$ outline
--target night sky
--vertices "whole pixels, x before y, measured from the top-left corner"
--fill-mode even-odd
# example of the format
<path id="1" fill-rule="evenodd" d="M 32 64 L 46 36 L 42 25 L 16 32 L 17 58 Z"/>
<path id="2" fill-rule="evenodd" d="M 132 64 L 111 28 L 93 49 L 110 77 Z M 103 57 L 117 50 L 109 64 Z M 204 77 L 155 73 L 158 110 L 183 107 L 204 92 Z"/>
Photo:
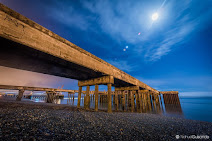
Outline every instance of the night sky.
<path id="1" fill-rule="evenodd" d="M 124 71 L 143 82 L 160 91 L 173 90 L 179 91 L 181 96 L 212 96 L 212 4 L 211 0 L 124 0 L 94 0 L 90 1 L 82 0 L 38 0 L 34 1 L 24 0 L 0 0 L 0 2 L 59 35 L 80 47 Z M 24 85 L 29 86 L 52 87 L 56 87 L 64 85 L 64 89 L 78 89 L 77 85 L 77 81 L 69 79 L 3 67 L 0 67 L 1 84 Z M 152 20 L 152 13 L 158 13 L 158 20 Z M 100 90 L 106 90 L 106 87 L 100 87 Z"/>

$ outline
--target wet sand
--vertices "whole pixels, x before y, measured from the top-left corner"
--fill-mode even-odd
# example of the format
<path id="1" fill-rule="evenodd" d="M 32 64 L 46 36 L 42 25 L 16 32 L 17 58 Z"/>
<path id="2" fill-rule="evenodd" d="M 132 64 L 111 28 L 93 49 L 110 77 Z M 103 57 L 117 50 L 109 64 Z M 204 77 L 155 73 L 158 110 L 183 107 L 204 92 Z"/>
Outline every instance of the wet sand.
<path id="1" fill-rule="evenodd" d="M 208 135 L 212 139 L 212 122 L 204 122 L 172 117 L 167 117 L 155 114 L 114 112 L 110 114 L 103 111 L 95 112 L 92 110 L 86 112 L 83 108 L 77 109 L 76 107 L 72 107 L 68 105 L 61 105 L 42 103 L 34 103 L 25 101 L 19 102 L 8 100 L 0 100 L 0 140 L 176 140 L 176 135 Z"/>

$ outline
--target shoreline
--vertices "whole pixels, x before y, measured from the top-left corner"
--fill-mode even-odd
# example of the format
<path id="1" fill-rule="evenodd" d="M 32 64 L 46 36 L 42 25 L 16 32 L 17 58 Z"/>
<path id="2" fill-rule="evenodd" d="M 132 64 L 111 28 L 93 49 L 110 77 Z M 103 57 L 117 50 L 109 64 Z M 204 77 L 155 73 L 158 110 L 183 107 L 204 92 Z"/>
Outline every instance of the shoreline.
<path id="1" fill-rule="evenodd" d="M 88 111 L 82 108 L 78 109 L 75 107 L 68 105 L 61 105 L 45 103 L 37 103 L 24 101 L 18 102 L 10 100 L 0 100 L 0 140 L 74 140 L 176 140 L 176 135 L 206 135 L 212 138 L 211 134 L 212 132 L 212 123 L 210 122 L 191 120 L 182 118 L 170 117 L 155 114 L 143 113 L 119 112 L 108 113 L 103 110 L 96 112 L 92 109 Z"/>

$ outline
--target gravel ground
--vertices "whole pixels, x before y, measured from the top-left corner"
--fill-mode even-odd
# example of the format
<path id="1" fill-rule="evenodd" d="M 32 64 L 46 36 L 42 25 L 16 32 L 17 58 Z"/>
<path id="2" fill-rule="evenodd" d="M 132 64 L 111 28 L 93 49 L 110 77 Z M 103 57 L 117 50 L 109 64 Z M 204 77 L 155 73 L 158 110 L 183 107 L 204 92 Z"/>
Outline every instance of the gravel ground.
<path id="1" fill-rule="evenodd" d="M 59 105 L 43 103 L 18 102 L 12 101 L 4 101 L 0 100 L 0 140 L 103 140 L 140 140 L 176 140 L 176 135 L 208 135 L 212 140 L 212 123 L 190 120 L 179 118 L 160 116 L 162 115 L 139 113 L 127 113 L 117 112 L 109 114 L 103 111 L 98 112 L 86 111 L 83 109 L 79 109 L 65 105 Z"/>

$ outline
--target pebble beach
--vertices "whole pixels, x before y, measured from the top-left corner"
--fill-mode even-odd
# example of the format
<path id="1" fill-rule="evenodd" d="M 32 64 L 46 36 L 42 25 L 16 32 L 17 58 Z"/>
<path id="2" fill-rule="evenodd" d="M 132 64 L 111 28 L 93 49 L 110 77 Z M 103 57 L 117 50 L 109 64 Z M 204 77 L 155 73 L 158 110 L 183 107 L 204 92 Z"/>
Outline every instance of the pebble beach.
<path id="1" fill-rule="evenodd" d="M 42 103 L 35 103 L 23 101 L 19 102 L 6 100 L 0 100 L 0 140 L 140 140 L 181 140 L 175 137 L 178 136 L 180 137 L 185 135 L 187 136 L 196 135 L 207 135 L 212 140 L 212 123 L 210 122 L 197 121 L 173 117 L 166 117 L 161 115 L 144 113 L 117 112 L 109 113 L 103 111 L 95 112 L 92 110 L 87 111 L 82 108 L 78 109 L 76 107 L 65 105 L 61 105 Z"/>

